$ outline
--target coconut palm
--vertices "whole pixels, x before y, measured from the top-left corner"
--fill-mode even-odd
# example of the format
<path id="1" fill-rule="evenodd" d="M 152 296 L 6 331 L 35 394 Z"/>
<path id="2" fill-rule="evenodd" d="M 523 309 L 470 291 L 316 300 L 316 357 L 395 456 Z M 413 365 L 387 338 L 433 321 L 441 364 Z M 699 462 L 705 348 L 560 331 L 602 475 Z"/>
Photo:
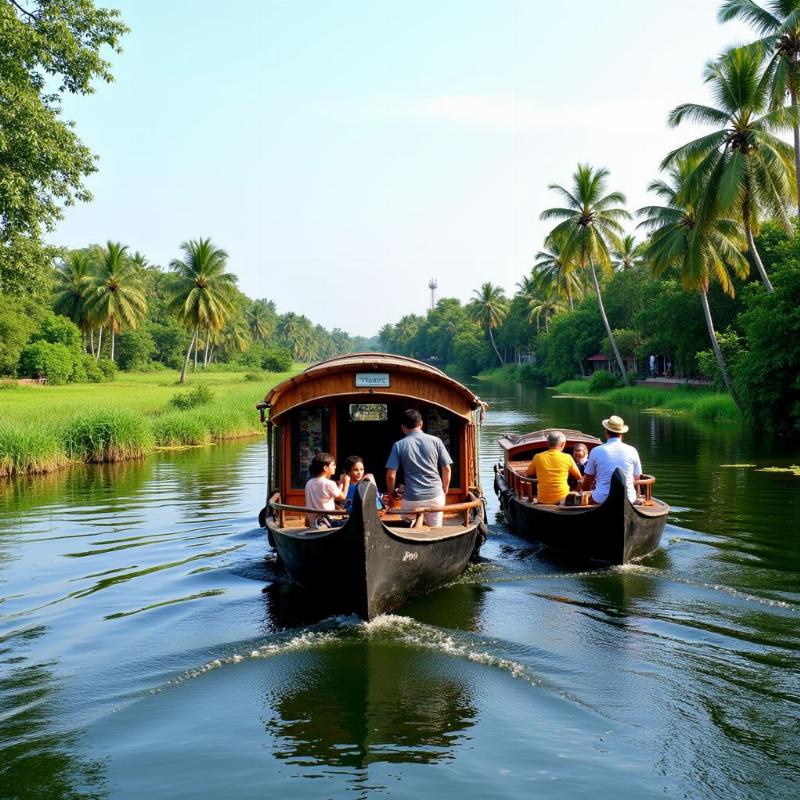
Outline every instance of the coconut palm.
<path id="1" fill-rule="evenodd" d="M 558 294 L 557 290 L 553 284 L 545 284 L 540 285 L 538 293 L 529 299 L 529 319 L 537 321 L 537 328 L 541 319 L 544 320 L 545 333 L 549 330 L 549 319 L 564 310 L 565 306 Z"/>
<path id="2" fill-rule="evenodd" d="M 494 340 L 492 330 L 501 325 L 508 313 L 508 302 L 501 287 L 493 285 L 489 282 L 485 282 L 479 289 L 473 291 L 472 303 L 468 307 L 468 315 L 487 329 L 493 347 L 500 363 L 504 364 Z"/>
<path id="3" fill-rule="evenodd" d="M 110 357 L 114 361 L 115 353 L 115 337 L 124 325 L 132 329 L 136 328 L 139 320 L 146 314 L 147 306 L 141 275 L 136 267 L 127 256 L 127 246 L 109 241 L 106 247 L 99 251 L 96 271 L 93 277 L 87 303 L 90 315 L 100 326 L 108 329 L 111 333 Z"/>
<path id="4" fill-rule="evenodd" d="M 710 281 L 716 279 L 728 295 L 735 295 L 730 272 L 743 279 L 749 272 L 749 264 L 743 253 L 747 244 L 735 219 L 720 217 L 707 220 L 700 226 L 696 213 L 696 204 L 688 200 L 687 181 L 696 166 L 691 162 L 682 160 L 674 162 L 668 173 L 668 180 L 653 180 L 647 188 L 666 204 L 641 208 L 637 213 L 642 220 L 638 226 L 650 232 L 648 259 L 654 274 L 659 275 L 673 267 L 679 271 L 684 288 L 699 291 L 710 340 L 722 377 L 729 392 L 735 397 L 730 377 L 717 340 L 707 294 Z"/>
<path id="5" fill-rule="evenodd" d="M 553 286 L 558 296 L 567 299 L 570 309 L 574 309 L 574 299 L 583 297 L 585 291 L 580 273 L 575 264 L 566 260 L 563 255 L 561 243 L 548 237 L 545 241 L 543 250 L 537 252 L 533 270 L 536 285 L 549 285 Z"/>
<path id="6" fill-rule="evenodd" d="M 95 263 L 90 253 L 84 250 L 75 250 L 68 253 L 56 273 L 53 308 L 56 313 L 64 315 L 74 322 L 84 332 L 84 347 L 85 345 L 85 335 L 90 326 L 87 300 L 91 288 L 91 280 Z"/>
<path id="7" fill-rule="evenodd" d="M 245 314 L 251 335 L 254 341 L 262 341 L 266 339 L 273 333 L 275 320 L 275 316 L 274 309 L 270 309 L 263 301 L 255 300 L 246 311 Z"/>
<path id="8" fill-rule="evenodd" d="M 669 115 L 668 122 L 673 127 L 687 121 L 714 125 L 718 129 L 671 152 L 663 161 L 662 168 L 670 167 L 678 159 L 691 160 L 696 165 L 691 175 L 687 176 L 685 189 L 696 202 L 695 211 L 699 222 L 735 215 L 742 221 L 749 252 L 768 292 L 774 291 L 756 247 L 754 237 L 758 233 L 761 215 L 765 213 L 775 218 L 788 229 L 790 225 L 785 203 L 796 196 L 795 174 L 792 148 L 774 134 L 791 126 L 793 114 L 787 108 L 769 111 L 769 83 L 762 69 L 760 56 L 751 49 L 739 48 L 726 53 L 719 61 L 706 65 L 705 80 L 710 84 L 716 107 L 689 103 L 677 106 Z"/>
<path id="9" fill-rule="evenodd" d="M 794 116 L 792 123 L 794 144 L 795 184 L 798 195 L 798 215 L 800 219 L 800 126 L 798 116 L 798 92 L 800 88 L 800 0 L 770 0 L 764 9 L 752 0 L 724 0 L 717 16 L 721 22 L 737 19 L 749 23 L 756 31 L 760 38 L 750 46 L 765 58 L 770 83 L 771 107 L 778 108 L 785 104 L 787 93 Z"/>
<path id="10" fill-rule="evenodd" d="M 597 295 L 599 310 L 625 385 L 630 385 L 627 372 L 605 311 L 597 271 L 597 266 L 607 272 L 611 270 L 610 246 L 619 248 L 621 244 L 620 235 L 623 229 L 620 221 L 630 219 L 630 214 L 619 205 L 625 202 L 625 196 L 619 192 L 606 193 L 608 170 L 604 168 L 595 169 L 585 164 L 579 164 L 573 176 L 573 185 L 570 191 L 555 183 L 547 187 L 559 193 L 566 206 L 548 209 L 539 216 L 543 220 L 557 220 L 559 224 L 551 231 L 549 239 L 560 243 L 562 256 L 567 262 L 575 261 L 582 270 L 589 268 Z"/>
<path id="11" fill-rule="evenodd" d="M 623 271 L 635 269 L 641 266 L 643 261 L 644 247 L 643 243 L 637 242 L 634 235 L 628 234 L 622 238 L 620 247 L 613 250 L 611 263 L 612 267 L 615 271 Z"/>
<path id="12" fill-rule="evenodd" d="M 181 246 L 185 258 L 171 261 L 172 276 L 169 285 L 171 297 L 168 307 L 192 332 L 180 377 L 180 384 L 185 383 L 185 376 L 192 348 L 196 346 L 201 327 L 210 331 L 218 331 L 233 314 L 237 277 L 232 273 L 225 272 L 228 255 L 224 250 L 215 246 L 209 238 L 185 241 Z"/>

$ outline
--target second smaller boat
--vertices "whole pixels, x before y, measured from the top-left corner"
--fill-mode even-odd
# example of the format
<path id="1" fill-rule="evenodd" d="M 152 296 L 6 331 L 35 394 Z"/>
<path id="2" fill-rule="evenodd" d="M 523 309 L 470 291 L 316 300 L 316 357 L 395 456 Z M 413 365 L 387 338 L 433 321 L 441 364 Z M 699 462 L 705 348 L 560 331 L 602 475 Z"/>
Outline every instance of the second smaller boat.
<path id="1" fill-rule="evenodd" d="M 535 454 L 547 449 L 547 436 L 553 429 L 544 429 L 524 434 L 506 433 L 498 440 L 504 455 L 503 463 L 495 466 L 495 489 L 508 522 L 520 536 L 538 541 L 573 558 L 619 565 L 642 558 L 658 548 L 669 511 L 669 505 L 651 495 L 655 477 L 644 475 L 636 482 L 637 500 L 632 504 L 627 496 L 624 474 L 618 468 L 613 474 L 608 498 L 600 505 L 585 505 L 586 495 L 579 492 L 571 493 L 572 505 L 555 505 L 539 503 L 536 494 L 536 479 L 525 477 L 526 468 Z M 599 438 L 573 430 L 557 429 L 563 432 L 567 440 L 564 452 L 571 454 L 575 445 L 581 441 L 590 450 L 603 443 Z"/>

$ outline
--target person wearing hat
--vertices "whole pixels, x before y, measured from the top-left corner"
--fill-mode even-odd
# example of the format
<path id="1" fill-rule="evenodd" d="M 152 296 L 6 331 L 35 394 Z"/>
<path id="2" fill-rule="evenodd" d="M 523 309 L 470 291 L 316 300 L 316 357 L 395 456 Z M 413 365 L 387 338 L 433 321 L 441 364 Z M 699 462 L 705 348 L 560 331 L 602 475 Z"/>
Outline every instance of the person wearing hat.
<path id="1" fill-rule="evenodd" d="M 606 443 L 591 449 L 585 469 L 582 488 L 586 490 L 592 490 L 590 501 L 594 504 L 599 504 L 605 501 L 609 494 L 611 478 L 616 468 L 621 468 L 626 477 L 627 496 L 632 503 L 636 501 L 636 493 L 634 481 L 639 479 L 642 473 L 641 461 L 637 450 L 621 440 L 629 428 L 621 417 L 613 415 L 603 420 L 602 424 L 606 431 Z"/>

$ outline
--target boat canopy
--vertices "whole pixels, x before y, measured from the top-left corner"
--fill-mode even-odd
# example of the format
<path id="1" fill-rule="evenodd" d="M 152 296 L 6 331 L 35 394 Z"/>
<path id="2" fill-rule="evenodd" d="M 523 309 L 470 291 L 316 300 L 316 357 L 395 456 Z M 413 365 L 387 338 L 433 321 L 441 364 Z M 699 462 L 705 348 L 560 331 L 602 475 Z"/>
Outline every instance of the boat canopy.
<path id="1" fill-rule="evenodd" d="M 270 422 L 279 424 L 280 417 L 290 410 L 325 399 L 329 400 L 351 398 L 365 403 L 403 398 L 437 406 L 470 421 L 473 412 L 485 407 L 481 400 L 467 388 L 437 368 L 413 358 L 383 353 L 352 353 L 335 357 L 310 366 L 301 373 L 275 386 L 265 398 L 265 406 L 270 409 Z"/>

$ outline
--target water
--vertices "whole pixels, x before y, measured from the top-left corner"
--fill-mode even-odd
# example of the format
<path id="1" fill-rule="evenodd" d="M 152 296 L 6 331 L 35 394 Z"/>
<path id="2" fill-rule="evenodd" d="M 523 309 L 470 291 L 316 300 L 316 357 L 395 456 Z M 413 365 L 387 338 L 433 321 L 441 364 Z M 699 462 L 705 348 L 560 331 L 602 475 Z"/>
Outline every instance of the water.
<path id="1" fill-rule="evenodd" d="M 457 582 L 369 624 L 331 616 L 287 582 L 276 568 L 254 516 L 263 503 L 264 445 L 259 440 L 160 456 L 142 462 L 75 469 L 68 473 L 1 484 L 0 488 L 0 798 L 439 797 L 796 798 L 800 766 L 800 549 L 797 530 L 800 476 L 756 469 L 800 463 L 797 445 L 761 439 L 737 427 L 658 416 L 519 387 L 476 386 L 492 406 L 483 431 L 482 471 L 493 521 L 498 513 L 490 482 L 498 434 L 556 424 L 598 434 L 600 419 L 614 412 L 625 416 L 647 472 L 657 474 L 656 494 L 674 506 L 660 550 L 639 565 L 603 570 L 582 570 L 513 535 L 499 520 L 492 524 L 484 560 Z"/>

